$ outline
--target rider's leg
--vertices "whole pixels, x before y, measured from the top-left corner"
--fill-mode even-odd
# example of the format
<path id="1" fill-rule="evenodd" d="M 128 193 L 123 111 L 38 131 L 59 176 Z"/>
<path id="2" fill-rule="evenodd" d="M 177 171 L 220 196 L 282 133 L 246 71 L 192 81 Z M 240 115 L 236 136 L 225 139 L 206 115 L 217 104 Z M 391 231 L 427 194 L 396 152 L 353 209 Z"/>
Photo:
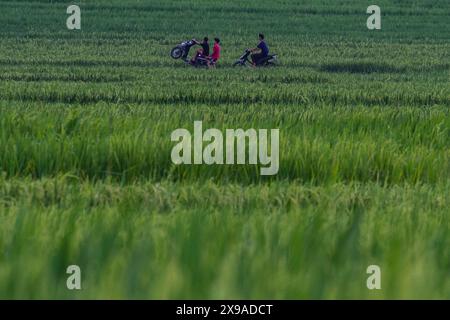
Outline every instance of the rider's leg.
<path id="1" fill-rule="evenodd" d="M 253 65 L 257 65 L 258 61 L 262 58 L 262 54 L 252 54 L 251 57 L 253 64 Z"/>
<path id="2" fill-rule="evenodd" d="M 207 62 L 208 68 L 215 68 L 216 64 L 216 61 L 213 59 L 207 59 Z"/>

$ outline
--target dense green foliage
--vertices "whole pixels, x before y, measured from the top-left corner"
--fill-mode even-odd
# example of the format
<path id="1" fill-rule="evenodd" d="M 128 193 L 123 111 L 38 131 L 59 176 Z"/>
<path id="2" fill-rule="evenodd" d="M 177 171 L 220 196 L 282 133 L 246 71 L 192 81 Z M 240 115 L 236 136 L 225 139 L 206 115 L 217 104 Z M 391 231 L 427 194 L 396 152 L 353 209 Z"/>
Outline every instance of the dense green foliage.
<path id="1" fill-rule="evenodd" d="M 366 25 L 368 1 L 278 1 L 160 0 L 138 1 L 99 0 L 94 3 L 79 1 L 82 12 L 82 31 L 70 31 L 65 27 L 67 1 L 1 1 L 0 60 L 0 298 L 446 298 L 450 298 L 450 44 L 449 1 L 377 1 L 383 12 L 382 31 L 368 31 Z M 280 129 L 280 171 L 275 177 L 260 176 L 256 166 L 175 166 L 171 161 L 171 132 L 178 128 L 192 129 L 194 120 L 202 120 L 205 128 Z M 169 57 L 169 51 L 178 41 L 206 35 L 221 37 L 224 56 L 215 70 L 192 69 Z M 272 51 L 279 54 L 281 66 L 256 70 L 230 67 L 246 47 L 255 46 L 258 32 L 264 32 Z M 66 290 L 66 266 L 77 263 L 83 271 L 82 292 Z M 374 263 L 382 268 L 382 291 L 369 291 L 366 286 L 366 267 Z"/>

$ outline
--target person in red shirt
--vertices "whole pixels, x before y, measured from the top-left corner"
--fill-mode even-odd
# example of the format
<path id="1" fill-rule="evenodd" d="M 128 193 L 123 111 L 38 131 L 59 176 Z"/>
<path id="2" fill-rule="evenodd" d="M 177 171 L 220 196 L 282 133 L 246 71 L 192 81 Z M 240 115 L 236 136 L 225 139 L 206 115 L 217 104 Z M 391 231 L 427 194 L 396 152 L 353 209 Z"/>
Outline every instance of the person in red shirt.
<path id="1" fill-rule="evenodd" d="M 208 67 L 214 66 L 215 68 L 215 65 L 220 58 L 221 52 L 220 40 L 219 38 L 215 38 L 214 40 L 215 42 L 213 48 L 213 52 L 211 56 L 210 55 L 210 59 L 208 62 Z"/>

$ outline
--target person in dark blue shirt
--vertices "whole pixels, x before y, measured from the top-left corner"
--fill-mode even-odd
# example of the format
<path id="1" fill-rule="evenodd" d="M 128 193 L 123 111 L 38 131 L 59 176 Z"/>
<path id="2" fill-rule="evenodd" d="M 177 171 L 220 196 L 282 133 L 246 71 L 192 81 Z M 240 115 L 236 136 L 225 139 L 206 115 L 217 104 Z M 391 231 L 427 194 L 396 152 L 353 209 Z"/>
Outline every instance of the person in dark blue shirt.
<path id="1" fill-rule="evenodd" d="M 257 47 L 249 50 L 252 52 L 251 58 L 254 66 L 258 65 L 260 61 L 266 58 L 269 54 L 269 49 L 264 39 L 265 38 L 263 34 L 259 34 L 259 43 Z"/>

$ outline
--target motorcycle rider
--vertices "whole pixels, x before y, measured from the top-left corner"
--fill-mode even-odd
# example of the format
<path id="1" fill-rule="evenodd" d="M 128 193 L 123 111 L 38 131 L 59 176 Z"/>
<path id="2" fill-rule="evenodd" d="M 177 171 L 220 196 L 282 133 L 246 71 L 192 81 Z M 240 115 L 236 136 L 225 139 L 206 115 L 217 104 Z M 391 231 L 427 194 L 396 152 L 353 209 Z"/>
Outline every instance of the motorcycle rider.
<path id="1" fill-rule="evenodd" d="M 266 43 L 264 34 L 260 33 L 259 36 L 259 43 L 256 48 L 250 49 L 249 50 L 252 54 L 251 53 L 251 58 L 254 66 L 258 65 L 258 63 L 269 55 L 269 48 Z"/>
<path id="2" fill-rule="evenodd" d="M 193 63 L 194 65 L 199 57 L 208 57 L 210 52 L 210 48 L 209 41 L 208 37 L 204 37 L 203 42 L 200 43 L 200 42 L 194 39 L 195 44 L 202 46 L 199 48 L 194 56 L 191 61 L 192 65 Z"/>

